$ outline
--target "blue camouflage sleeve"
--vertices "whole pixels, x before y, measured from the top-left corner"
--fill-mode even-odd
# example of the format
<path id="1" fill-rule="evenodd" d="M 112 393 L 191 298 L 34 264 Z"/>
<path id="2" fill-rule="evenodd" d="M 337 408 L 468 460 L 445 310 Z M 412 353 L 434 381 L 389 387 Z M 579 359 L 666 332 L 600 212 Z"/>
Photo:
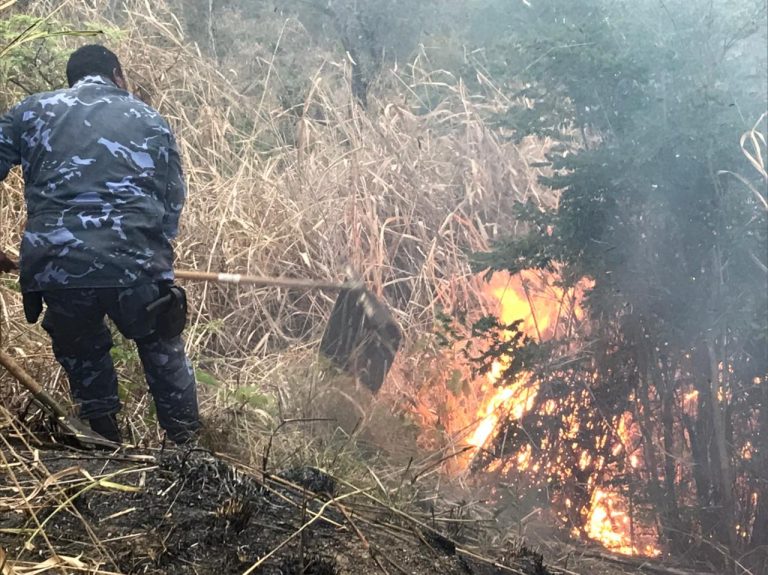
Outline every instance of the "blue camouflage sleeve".
<path id="1" fill-rule="evenodd" d="M 177 237 L 180 217 L 186 197 L 186 187 L 177 142 L 172 132 L 169 132 L 168 165 L 166 191 L 164 200 L 165 208 L 165 213 L 163 221 L 163 233 L 169 240 Z"/>
<path id="2" fill-rule="evenodd" d="M 17 108 L 14 108 L 4 115 L 0 117 L 0 182 L 6 177 L 13 166 L 20 163 L 20 148 L 17 128 L 15 118 Z"/>

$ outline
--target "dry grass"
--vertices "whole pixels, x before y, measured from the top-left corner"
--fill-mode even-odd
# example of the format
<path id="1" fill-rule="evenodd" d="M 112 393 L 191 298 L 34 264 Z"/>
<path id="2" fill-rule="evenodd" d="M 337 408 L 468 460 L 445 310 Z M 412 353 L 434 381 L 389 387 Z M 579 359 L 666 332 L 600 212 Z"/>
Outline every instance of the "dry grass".
<path id="1" fill-rule="evenodd" d="M 472 535 L 480 532 L 483 521 L 466 512 L 459 517 L 450 510 L 421 504 L 404 506 L 399 495 L 413 496 L 413 485 L 403 480 L 394 488 L 384 487 L 389 478 L 368 472 L 369 477 L 350 480 L 316 467 L 308 477 L 303 466 L 292 474 L 277 475 L 234 461 L 226 469 L 206 456 L 150 450 L 91 454 L 41 451 L 24 440 L 28 433 L 0 406 L 0 460 L 4 464 L 0 476 L 0 510 L 14 520 L 0 526 L 0 542 L 12 543 L 13 557 L 0 547 L 0 571 L 4 575 L 29 575 L 43 573 L 68 573 L 117 574 L 130 566 L 130 572 L 171 572 L 177 552 L 170 538 L 173 531 L 197 531 L 204 562 L 229 550 L 212 532 L 221 529 L 231 538 L 242 532 L 228 532 L 224 522 L 201 518 L 199 512 L 192 524 L 186 508 L 190 506 L 189 495 L 210 516 L 234 518 L 266 500 L 272 500 L 272 512 L 261 506 L 249 530 L 251 541 L 266 539 L 270 545 L 259 553 L 246 544 L 241 548 L 250 567 L 226 572 L 260 573 L 259 567 L 290 556 L 316 537 L 330 537 L 359 565 L 337 571 L 348 574 L 380 572 L 362 568 L 358 563 L 375 561 L 396 549 L 409 551 L 399 556 L 412 563 L 414 556 L 424 569 L 433 561 L 437 564 L 429 573 L 470 572 L 457 560 L 428 549 L 457 535 L 456 524 Z M 515 536 L 506 536 L 501 546 L 504 563 L 485 555 L 476 538 L 463 536 L 458 552 L 472 563 L 491 567 L 487 573 L 525 575 L 528 552 Z M 200 474 L 221 492 L 200 496 L 196 486 L 185 487 L 191 475 Z M 143 516 L 154 511 L 146 506 L 160 507 L 160 532 L 150 529 Z M 391 555 L 385 561 L 399 572 L 428 572 L 403 569 Z M 325 524 L 324 531 L 303 535 L 314 523 Z M 251 485 L 256 491 L 237 491 L 236 485 Z M 245 524 L 251 521 L 251 511 L 245 512 Z"/>
<path id="2" fill-rule="evenodd" d="M 494 237 L 515 232 L 515 224 L 508 216 L 512 202 L 532 197 L 549 204 L 536 185 L 537 170 L 527 164 L 542 158 L 544 144 L 532 141 L 521 148 L 503 139 L 484 120 L 488 112 L 509 105 L 486 79 L 484 93 L 469 94 L 463 83 L 442 70 L 433 71 L 426 53 L 418 54 L 408 69 L 390 70 L 380 80 L 368 111 L 356 106 L 350 92 L 348 62 L 322 58 L 301 107 L 282 108 L 278 80 L 285 71 L 274 68 L 260 48 L 254 51 L 267 74 L 248 83 L 259 82 L 258 97 L 242 96 L 231 83 L 239 78 L 218 71 L 184 40 L 179 23 L 163 3 L 127 2 L 125 11 L 110 13 L 120 24 L 119 42 L 114 43 L 136 89 L 166 116 L 174 126 L 182 149 L 190 191 L 177 248 L 177 268 L 302 277 L 341 279 L 345 266 L 350 265 L 375 293 L 390 304 L 406 332 L 407 342 L 383 394 L 385 398 L 411 398 L 413 378 L 420 376 L 411 351 L 433 328 L 435 309 L 475 309 L 484 302 L 467 264 L 467 252 L 485 249 Z M 193 310 L 187 334 L 188 348 L 198 364 L 228 385 L 276 392 L 285 406 L 292 403 L 291 393 L 307 396 L 286 383 L 285 366 L 314 363 L 316 344 L 333 300 L 324 293 L 189 284 Z M 4 332 L 37 361 L 29 368 L 56 388 L 62 382 L 39 330 L 21 326 L 18 297 L 3 289 Z M 0 224 L 7 231 L 1 247 L 14 254 L 24 218 L 18 175 L 5 181 Z M 109 28 L 115 23 L 101 20 L 109 3 L 104 0 L 91 9 L 74 2 L 60 9 L 59 18 Z M 296 22 L 274 31 L 285 43 L 289 34 L 303 34 Z M 218 395 L 206 400 L 207 411 L 220 411 Z M 367 400 L 349 396 L 352 404 Z"/>
<path id="3" fill-rule="evenodd" d="M 115 572 L 99 568 L 106 563 L 112 563 L 109 552 L 103 543 L 94 533 L 76 506 L 71 504 L 74 498 L 98 486 L 106 478 L 89 476 L 76 466 L 52 474 L 37 457 L 37 446 L 25 439 L 31 436 L 4 407 L 0 407 L 0 466 L 3 470 L 3 488 L 0 492 L 0 513 L 21 513 L 30 518 L 29 528 L 17 535 L 24 538 L 24 548 L 31 557 L 45 557 L 39 561 L 14 561 L 0 546 L 0 572 L 4 575 L 22 575 L 51 572 L 92 573 L 96 575 L 108 575 Z M 60 513 L 70 514 L 82 525 L 89 547 L 88 557 L 77 557 L 60 555 L 50 541 L 45 529 L 47 521 Z"/>
<path id="4" fill-rule="evenodd" d="M 407 508 L 419 500 L 433 500 L 435 488 L 450 492 L 440 472 L 443 462 L 461 451 L 461 437 L 434 435 L 435 413 L 450 408 L 475 416 L 482 394 L 455 401 L 446 386 L 444 359 L 431 340 L 436 310 L 472 310 L 487 305 L 477 278 L 468 270 L 467 253 L 487 248 L 492 239 L 516 230 L 508 214 L 514 201 L 532 198 L 551 203 L 536 186 L 537 171 L 527 163 L 543 159 L 545 144 L 531 141 L 522 147 L 507 142 L 483 119 L 507 103 L 487 80 L 481 93 L 470 94 L 460 80 L 433 68 L 426 53 L 417 54 L 411 66 L 389 71 L 379 81 L 368 111 L 356 106 L 350 93 L 348 62 L 321 58 L 301 107 L 284 109 L 278 92 L 282 73 L 265 53 L 257 57 L 267 73 L 248 97 L 232 85 L 241 79 L 218 71 L 183 40 L 179 25 L 161 3 L 134 2 L 126 12 L 112 15 L 122 20 L 118 51 L 134 87 L 172 122 L 181 145 L 190 192 L 177 247 L 177 268 L 339 279 L 348 265 L 362 276 L 371 290 L 390 304 L 407 337 L 383 392 L 376 399 L 316 361 L 316 346 L 333 301 L 327 294 L 188 284 L 193 311 L 186 342 L 197 366 L 214 377 L 213 386 L 200 385 L 209 445 L 259 469 L 279 469 L 309 463 L 366 485 L 398 485 L 389 503 Z M 29 370 L 59 397 L 66 397 L 66 384 L 40 329 L 22 324 L 19 296 L 6 286 L 0 293 L 4 313 L 2 329 Z M 149 399 L 131 357 L 120 362 L 121 379 L 130 390 L 122 418 L 136 443 L 156 446 L 160 433 L 147 414 Z M 17 174 L 5 182 L 0 225 L 15 232 L 0 247 L 14 253 L 23 224 L 22 183 Z M 100 10 L 76 6 L 63 9 L 64 17 L 109 28 L 113 23 L 100 21 Z M 274 32 L 282 35 L 304 33 L 294 24 Z M 13 382 L 0 381 L 16 393 Z"/>
<path id="5" fill-rule="evenodd" d="M 82 3 L 66 3 L 58 13 L 60 20 L 113 28 L 115 18 L 121 30 L 114 45 L 136 90 L 173 124 L 182 150 L 190 192 L 177 249 L 177 268 L 341 280 L 347 265 L 357 272 L 373 292 L 390 304 L 407 338 L 382 394 L 376 399 L 316 361 L 317 344 L 333 300 L 324 293 L 227 287 L 211 284 L 187 285 L 193 309 L 186 344 L 197 366 L 208 374 L 200 390 L 210 445 L 264 471 L 310 463 L 381 491 L 388 504 L 403 508 L 434 499 L 434 489 L 445 489 L 440 464 L 460 447 L 448 437 L 444 449 L 424 454 L 417 449 L 421 426 L 432 426 L 435 407 L 449 396 L 431 339 L 436 310 L 476 309 L 486 305 L 478 280 L 469 270 L 467 252 L 485 249 L 493 238 L 516 231 L 509 214 L 513 201 L 531 198 L 550 203 L 536 185 L 537 172 L 527 162 L 542 160 L 545 144 L 533 141 L 521 147 L 504 140 L 483 118 L 507 103 L 487 80 L 481 93 L 469 94 L 463 82 L 432 66 L 426 53 L 417 54 L 411 66 L 389 71 L 379 80 L 368 111 L 354 104 L 349 85 L 349 63 L 315 54 L 318 64 L 302 104 L 286 110 L 279 93 L 283 73 L 261 47 L 254 48 L 259 68 L 268 72 L 248 81 L 218 70 L 184 39 L 180 26 L 163 2 L 128 1 L 125 11 L 109 12 L 107 0 L 98 0 L 90 9 Z M 0 318 L 3 343 L 48 390 L 66 401 L 66 382 L 40 327 L 24 325 L 19 296 L 11 277 L 0 286 Z M 160 438 L 131 348 L 119 342 L 118 366 L 127 397 L 123 420 L 135 443 L 157 446 Z M 25 217 L 20 174 L 15 173 L 0 185 L 0 249 L 16 256 Z M 25 408 L 25 395 L 2 373 L 0 385 L 13 413 L 25 412 L 28 425 L 45 426 L 43 416 Z M 295 21 L 275 31 L 285 43 L 305 33 Z M 93 565 L 110 565 L 105 547 L 93 540 Z M 478 398 L 467 397 L 459 408 L 476 414 Z M 19 468 L 26 480 L 45 481 L 44 476 Z M 64 46 L 76 45 L 78 40 L 62 39 Z M 25 466 L 22 457 L 8 465 Z"/>

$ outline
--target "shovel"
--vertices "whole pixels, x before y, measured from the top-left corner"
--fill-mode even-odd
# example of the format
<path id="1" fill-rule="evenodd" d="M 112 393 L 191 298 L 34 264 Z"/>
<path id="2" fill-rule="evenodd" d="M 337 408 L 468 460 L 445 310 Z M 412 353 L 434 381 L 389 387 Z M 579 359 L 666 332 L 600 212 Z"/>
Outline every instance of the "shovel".
<path id="1" fill-rule="evenodd" d="M 0 348 L 0 364 L 21 384 L 31 392 L 36 402 L 55 419 L 62 431 L 80 446 L 87 449 L 97 447 L 113 449 L 120 447 L 120 445 L 104 438 L 87 427 L 79 420 L 70 416 L 64 408 L 20 365 L 9 355 Z M 0 345 L 2 342 L 2 336 L 0 332 Z"/>
<path id="2" fill-rule="evenodd" d="M 0 364 L 25 387 L 30 391 L 35 399 L 49 414 L 53 416 L 63 431 L 82 447 L 87 448 L 100 447 L 114 449 L 121 446 L 104 438 L 91 430 L 78 420 L 69 416 L 65 409 L 28 373 L 10 356 L 0 349 Z"/>
<path id="3" fill-rule="evenodd" d="M 401 331 L 388 309 L 370 292 L 364 288 L 361 282 L 339 283 L 291 278 L 277 278 L 224 273 L 214 273 L 194 271 L 175 271 L 177 279 L 217 282 L 221 283 L 257 285 L 264 287 L 281 287 L 289 289 L 337 291 L 338 295 L 321 341 L 320 350 L 333 364 L 352 375 L 373 393 L 378 392 L 392 364 L 401 340 Z"/>

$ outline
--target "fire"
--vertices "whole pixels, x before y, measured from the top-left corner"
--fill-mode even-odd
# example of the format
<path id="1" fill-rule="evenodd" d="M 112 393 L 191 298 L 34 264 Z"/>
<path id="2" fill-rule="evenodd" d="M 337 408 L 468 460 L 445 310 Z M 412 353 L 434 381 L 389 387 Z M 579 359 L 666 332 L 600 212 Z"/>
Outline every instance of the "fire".
<path id="1" fill-rule="evenodd" d="M 635 542 L 634 527 L 631 514 L 627 512 L 625 500 L 620 494 L 609 489 L 598 488 L 594 490 L 588 514 L 585 529 L 589 537 L 601 543 L 608 549 L 617 553 L 628 555 L 636 555 L 657 556 L 661 552 L 651 543 L 647 543 L 639 547 Z"/>
<path id="2" fill-rule="evenodd" d="M 696 417 L 698 413 L 699 391 L 695 389 L 690 389 L 689 391 L 685 391 L 682 395 L 682 409 L 685 414 L 690 417 Z"/>
<path id="3" fill-rule="evenodd" d="M 480 422 L 472 435 L 468 440 L 468 444 L 481 449 L 488 442 L 500 419 L 504 415 L 510 416 L 515 419 L 519 419 L 533 407 L 537 393 L 536 384 L 531 382 L 530 374 L 522 374 L 515 382 L 502 388 L 495 390 L 479 415 Z M 494 377 L 498 378 L 503 369 L 494 368 L 488 375 L 490 382 L 495 383 Z"/>
<path id="4" fill-rule="evenodd" d="M 569 293 L 555 285 L 553 276 L 526 270 L 514 276 L 504 273 L 495 273 L 488 285 L 488 291 L 497 303 L 499 319 L 505 326 L 522 319 L 519 329 L 527 336 L 537 341 L 544 341 L 550 339 L 569 327 L 562 319 L 565 311 L 576 305 L 575 313 L 578 317 L 583 315 L 581 308 Z M 520 374 L 516 380 L 499 388 L 495 387 L 510 362 L 502 358 L 494 363 L 487 376 L 486 397 L 478 413 L 479 423 L 468 441 L 469 445 L 480 448 L 487 444 L 500 419 L 505 416 L 519 420 L 534 407 L 539 385 L 528 373 Z"/>
<path id="5" fill-rule="evenodd" d="M 573 323 L 584 316 L 580 303 L 586 285 L 568 291 L 558 286 L 553 275 L 530 271 L 525 271 L 515 276 L 502 273 L 494 274 L 486 290 L 498 307 L 498 315 L 502 324 L 507 325 L 520 320 L 519 328 L 525 335 L 536 341 L 567 337 L 573 328 Z M 579 471 L 591 473 L 586 484 L 593 492 L 587 508 L 581 511 L 584 520 L 584 533 L 610 550 L 622 554 L 655 556 L 659 554 L 647 532 L 635 525 L 625 496 L 612 488 L 601 487 L 600 482 L 605 479 L 605 459 L 585 449 L 579 453 L 578 465 Z M 477 424 L 467 441 L 480 454 L 492 440 L 501 419 L 520 420 L 534 408 L 539 391 L 539 383 L 531 373 L 519 373 L 513 381 L 500 381 L 509 364 L 509 358 L 501 358 L 493 364 L 481 388 L 485 395 L 477 412 Z M 616 422 L 617 439 L 609 449 L 614 456 L 624 453 L 628 467 L 636 470 L 642 463 L 633 436 L 631 414 L 626 414 Z M 539 463 L 534 463 L 531 445 L 527 445 L 504 465 L 496 460 L 491 467 L 497 471 L 540 471 Z M 566 418 L 560 436 L 565 441 L 572 441 L 572 448 L 578 448 L 576 439 L 581 431 L 581 423 L 576 415 Z M 548 400 L 538 407 L 542 414 L 551 415 L 559 408 L 552 400 Z M 555 477 L 572 477 L 573 470 L 565 468 L 546 469 Z M 594 447 L 600 449 L 607 446 L 607 437 Z M 566 499 L 566 508 L 573 506 L 570 499 Z M 689 402 L 695 397 L 685 397 Z"/>

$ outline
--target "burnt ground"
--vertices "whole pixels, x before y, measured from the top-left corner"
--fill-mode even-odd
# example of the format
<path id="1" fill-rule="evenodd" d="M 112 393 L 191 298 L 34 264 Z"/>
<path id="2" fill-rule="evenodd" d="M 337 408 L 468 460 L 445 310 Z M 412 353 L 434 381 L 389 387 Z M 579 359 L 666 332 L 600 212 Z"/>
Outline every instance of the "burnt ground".
<path id="1" fill-rule="evenodd" d="M 78 557 L 90 565 L 98 564 L 103 571 L 127 574 L 186 574 L 345 575 L 391 574 L 444 575 L 548 574 L 541 557 L 522 548 L 504 558 L 505 566 L 471 557 L 431 527 L 395 509 L 379 506 L 314 468 L 295 469 L 274 477 L 262 477 L 240 471 L 202 450 L 157 453 L 126 451 L 116 454 L 17 450 L 6 445 L 2 454 L 9 463 L 0 470 L 0 545 L 11 559 L 30 565 L 51 556 L 50 549 L 63 556 Z M 34 531 L 41 523 L 50 545 Z M 19 486 L 27 497 L 28 505 L 19 496 Z"/>

